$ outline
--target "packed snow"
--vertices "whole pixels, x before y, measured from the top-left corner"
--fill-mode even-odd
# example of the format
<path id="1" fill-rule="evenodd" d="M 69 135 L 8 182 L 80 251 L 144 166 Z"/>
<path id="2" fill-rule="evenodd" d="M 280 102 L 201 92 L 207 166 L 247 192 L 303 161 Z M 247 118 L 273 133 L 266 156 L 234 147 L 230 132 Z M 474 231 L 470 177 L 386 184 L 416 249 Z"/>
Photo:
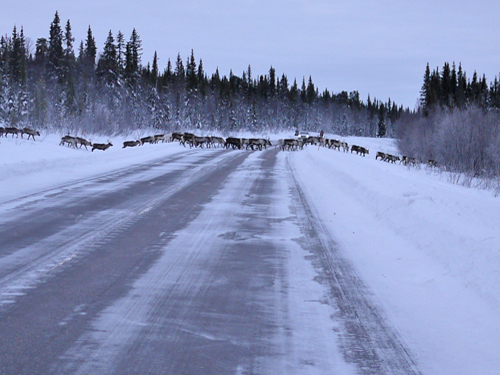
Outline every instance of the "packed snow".
<path id="1" fill-rule="evenodd" d="M 313 146 L 294 152 L 280 152 L 279 157 L 284 158 L 307 197 L 314 214 L 331 234 L 371 291 L 374 300 L 381 306 L 411 352 L 415 355 L 418 366 L 424 374 L 498 374 L 500 366 L 500 199 L 488 191 L 468 188 L 452 184 L 441 172 L 423 167 L 417 168 L 375 160 L 376 151 L 398 154 L 393 140 L 347 137 L 345 141 L 368 148 L 370 152 L 366 157 Z M 0 216 L 9 214 L 10 202 L 40 191 L 55 188 L 74 181 L 81 181 L 169 155 L 186 153 L 187 149 L 176 143 L 165 143 L 122 149 L 122 142 L 131 138 L 114 137 L 110 139 L 114 146 L 103 152 L 59 146 L 60 135 L 48 134 L 33 140 L 0 137 Z M 273 142 L 292 134 L 272 135 Z M 93 137 L 92 141 L 107 142 L 107 138 Z M 331 138 L 341 138 L 334 135 L 325 135 Z"/>

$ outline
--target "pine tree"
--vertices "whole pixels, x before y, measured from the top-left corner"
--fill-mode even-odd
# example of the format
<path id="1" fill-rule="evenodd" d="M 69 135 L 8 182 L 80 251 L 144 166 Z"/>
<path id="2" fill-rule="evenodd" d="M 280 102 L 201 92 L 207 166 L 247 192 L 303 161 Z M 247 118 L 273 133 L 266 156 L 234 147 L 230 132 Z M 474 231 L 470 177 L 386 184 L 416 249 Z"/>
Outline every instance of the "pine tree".
<path id="1" fill-rule="evenodd" d="M 191 50 L 191 54 L 186 65 L 186 85 L 188 90 L 191 91 L 195 91 L 197 88 L 198 84 L 196 67 L 196 63 L 193 50 Z"/>
<path id="2" fill-rule="evenodd" d="M 439 102 L 442 107 L 451 107 L 452 87 L 451 71 L 449 63 L 445 62 L 442 70 L 441 75 L 440 95 Z"/>
<path id="3" fill-rule="evenodd" d="M 276 92 L 276 73 L 275 69 L 271 66 L 269 70 L 269 92 L 271 96 L 275 96 L 274 95 Z"/>
<path id="4" fill-rule="evenodd" d="M 199 89 L 200 94 L 204 97 L 206 96 L 207 82 L 205 75 L 203 64 L 202 60 L 200 58 L 200 61 L 198 65 L 197 78 Z"/>
<path id="5" fill-rule="evenodd" d="M 185 79 L 185 71 L 181 56 L 180 57 L 180 52 L 177 57 L 175 71 L 175 75 L 177 80 L 180 81 L 184 81 Z"/>
<path id="6" fill-rule="evenodd" d="M 26 49 L 24 35 L 22 27 L 21 32 L 18 34 L 15 26 L 14 26 L 11 44 L 10 65 L 12 81 L 19 84 L 23 85 L 26 81 Z"/>
<path id="7" fill-rule="evenodd" d="M 431 103 L 430 102 L 431 80 L 431 75 L 429 63 L 427 63 L 427 64 L 424 75 L 424 82 L 421 89 L 420 94 L 420 105 L 424 114 L 424 115 L 428 115 Z"/>
<path id="8" fill-rule="evenodd" d="M 458 108 L 464 108 L 466 104 L 467 100 L 467 80 L 465 72 L 463 72 L 462 67 L 460 62 L 459 67 L 457 74 L 457 86 L 455 103 Z"/>
<path id="9" fill-rule="evenodd" d="M 314 85 L 312 81 L 312 77 L 310 75 L 307 88 L 306 98 L 306 102 L 309 104 L 311 104 L 317 99 L 317 95 L 318 96 Z"/>
<path id="10" fill-rule="evenodd" d="M 84 71 L 88 74 L 92 74 L 95 70 L 97 51 L 96 43 L 92 33 L 90 25 L 88 28 L 86 42 L 85 40 L 85 45 L 83 51 L 83 62 L 82 60 Z"/>
<path id="11" fill-rule="evenodd" d="M 75 39 L 72 35 L 71 26 L 70 21 L 68 20 L 66 25 L 64 37 L 64 42 L 65 46 L 64 51 L 65 60 L 67 67 L 69 67 L 73 65 L 75 61 L 75 55 L 73 45 Z"/>
<path id="12" fill-rule="evenodd" d="M 116 42 L 117 57 L 119 73 L 121 74 L 124 70 L 125 64 L 125 41 L 123 33 L 120 30 L 117 35 Z"/>
<path id="13" fill-rule="evenodd" d="M 126 46 L 125 59 L 125 73 L 127 77 L 133 81 L 135 81 L 141 68 L 142 42 L 135 28 L 134 28 L 131 35 L 130 39 Z"/>
<path id="14" fill-rule="evenodd" d="M 294 79 L 294 82 L 290 88 L 288 95 L 289 100 L 293 103 L 297 102 L 299 98 L 299 91 L 297 81 L 298 80 Z"/>
<path id="15" fill-rule="evenodd" d="M 386 112 L 384 104 L 381 104 L 379 109 L 378 124 L 378 129 L 377 136 L 380 137 L 384 137 L 386 134 L 385 113 Z"/>
<path id="16" fill-rule="evenodd" d="M 50 80 L 56 80 L 61 83 L 64 78 L 64 72 L 63 68 L 64 62 L 63 39 L 63 35 L 62 30 L 60 24 L 60 19 L 57 11 L 53 21 L 51 24 L 48 44 L 47 59 L 47 72 Z"/>
<path id="17" fill-rule="evenodd" d="M 154 53 L 152 67 L 150 77 L 151 84 L 156 88 L 157 87 L 158 79 L 159 75 L 158 62 L 157 52 L 155 51 Z"/>
<path id="18" fill-rule="evenodd" d="M 457 73 L 456 69 L 455 62 L 453 62 L 451 73 L 451 97 L 450 95 L 451 101 L 451 106 L 454 107 L 457 105 L 457 98 L 458 82 Z"/>
<path id="19" fill-rule="evenodd" d="M 306 88 L 305 77 L 303 77 L 302 85 L 301 87 L 300 94 L 300 98 L 304 103 L 307 102 L 307 93 Z"/>
<path id="20" fill-rule="evenodd" d="M 97 66 L 96 72 L 97 76 L 101 77 L 108 85 L 113 85 L 117 83 L 119 75 L 119 65 L 117 51 L 115 44 L 114 38 L 111 30 L 109 30 L 107 38 L 104 45 L 103 52 L 99 59 Z"/>

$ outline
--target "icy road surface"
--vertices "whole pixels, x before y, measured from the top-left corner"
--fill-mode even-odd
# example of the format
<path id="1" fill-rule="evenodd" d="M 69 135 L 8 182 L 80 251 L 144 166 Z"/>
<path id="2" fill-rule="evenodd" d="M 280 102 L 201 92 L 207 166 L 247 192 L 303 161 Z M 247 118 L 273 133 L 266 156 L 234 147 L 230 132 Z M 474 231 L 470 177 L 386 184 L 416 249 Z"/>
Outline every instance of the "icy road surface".
<path id="1" fill-rule="evenodd" d="M 418 361 L 373 295 L 336 242 L 335 238 L 310 204 L 310 199 L 294 171 L 293 156 L 273 148 L 263 152 L 188 149 L 156 159 L 5 200 L 0 206 L 0 374 L 341 374 L 421 374 Z"/>

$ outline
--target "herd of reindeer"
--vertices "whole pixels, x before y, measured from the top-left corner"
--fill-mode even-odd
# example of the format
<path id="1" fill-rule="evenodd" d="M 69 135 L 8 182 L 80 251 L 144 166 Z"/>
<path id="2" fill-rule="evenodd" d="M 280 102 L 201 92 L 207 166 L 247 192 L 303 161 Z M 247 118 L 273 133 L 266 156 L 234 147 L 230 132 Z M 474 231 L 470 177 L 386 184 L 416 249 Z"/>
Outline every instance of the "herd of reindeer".
<path id="1" fill-rule="evenodd" d="M 183 133 L 175 132 L 171 134 L 158 134 L 140 138 L 137 140 L 127 141 L 123 142 L 123 148 L 141 146 L 147 143 L 154 144 L 161 142 L 172 142 L 176 141 L 180 144 L 184 146 L 204 148 L 219 147 L 230 149 L 263 150 L 272 145 L 270 138 L 244 138 L 207 136 L 200 136 L 190 133 Z M 315 145 L 346 152 L 353 152 L 364 157 L 370 152 L 367 148 L 356 145 L 349 146 L 347 142 L 331 139 L 312 136 L 307 138 L 301 138 L 279 139 L 277 146 L 283 151 L 294 151 L 301 150 L 308 145 Z M 65 145 L 74 148 L 91 147 L 91 151 L 98 150 L 104 151 L 114 145 L 109 141 L 106 143 L 93 143 L 81 137 L 66 135 L 61 138 L 60 145 Z M 422 162 L 416 158 L 405 156 L 401 157 L 382 152 L 377 152 L 375 159 L 390 163 L 394 163 L 398 162 L 403 165 L 419 167 Z M 35 141 L 35 136 L 40 136 L 39 132 L 30 128 L 0 127 L 0 137 L 6 137 L 10 134 L 17 137 L 27 135 L 27 139 L 31 138 Z M 438 167 L 437 161 L 429 159 L 426 164 L 429 168 Z"/>

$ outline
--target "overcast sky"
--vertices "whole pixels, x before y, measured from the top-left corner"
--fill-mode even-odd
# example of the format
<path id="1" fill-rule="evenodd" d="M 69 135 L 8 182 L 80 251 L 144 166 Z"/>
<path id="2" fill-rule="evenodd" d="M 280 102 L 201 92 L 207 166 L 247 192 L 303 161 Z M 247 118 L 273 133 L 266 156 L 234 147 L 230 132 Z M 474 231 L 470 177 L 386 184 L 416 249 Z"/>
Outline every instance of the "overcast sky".
<path id="1" fill-rule="evenodd" d="M 321 92 L 326 88 L 333 92 L 358 90 L 364 102 L 369 96 L 385 101 L 390 98 L 399 105 L 414 108 L 419 95 L 426 64 L 441 68 L 445 62 L 460 62 L 470 78 L 475 70 L 490 82 L 500 73 L 500 0 L 464 0 L 320 0 L 183 0 L 169 1 L 161 0 L 135 1 L 103 0 L 72 1 L 68 0 L 2 0 L 0 11 L 1 35 L 11 34 L 14 25 L 24 28 L 25 36 L 35 42 L 38 37 L 48 37 L 50 24 L 58 10 L 63 28 L 69 18 L 72 26 L 76 51 L 90 24 L 100 53 L 110 29 L 115 36 L 120 30 L 128 40 L 133 29 L 137 30 L 143 42 L 142 65 L 151 62 L 155 49 L 158 53 L 160 69 L 164 69 L 169 58 L 174 64 L 179 52 L 185 62 L 193 49 L 197 62 L 202 59 L 206 73 L 212 74 L 218 66 L 221 74 L 228 75 L 231 69 L 238 77 L 251 66 L 254 77 L 268 73 L 270 66 L 274 67 L 278 75 L 286 74 L 291 83 L 295 77 L 299 84 L 310 76 Z"/>

